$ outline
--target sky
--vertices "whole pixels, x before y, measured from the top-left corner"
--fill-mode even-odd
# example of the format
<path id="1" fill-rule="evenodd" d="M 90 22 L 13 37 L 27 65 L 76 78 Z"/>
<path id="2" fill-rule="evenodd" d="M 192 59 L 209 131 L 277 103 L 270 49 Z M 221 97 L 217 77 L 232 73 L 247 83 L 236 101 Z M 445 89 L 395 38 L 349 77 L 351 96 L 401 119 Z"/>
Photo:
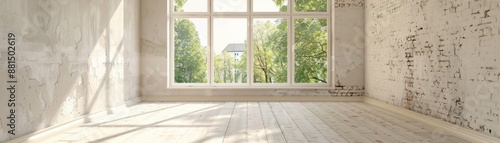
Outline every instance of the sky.
<path id="1" fill-rule="evenodd" d="M 214 31 L 213 34 L 213 42 L 215 53 L 217 54 L 221 53 L 226 46 L 231 43 L 244 43 L 247 39 L 247 19 L 243 18 L 215 18 L 213 22 Z M 214 0 L 214 11 L 237 11 L 246 10 L 247 0 Z M 188 18 L 196 27 L 197 32 L 199 33 L 201 44 L 203 46 L 208 46 L 208 19 L 200 18 Z M 188 0 L 182 9 L 187 12 L 207 12 L 207 0 Z M 272 0 L 253 0 L 254 6 L 254 11 L 258 11 L 275 12 L 279 11 L 279 7 L 276 6 Z"/>

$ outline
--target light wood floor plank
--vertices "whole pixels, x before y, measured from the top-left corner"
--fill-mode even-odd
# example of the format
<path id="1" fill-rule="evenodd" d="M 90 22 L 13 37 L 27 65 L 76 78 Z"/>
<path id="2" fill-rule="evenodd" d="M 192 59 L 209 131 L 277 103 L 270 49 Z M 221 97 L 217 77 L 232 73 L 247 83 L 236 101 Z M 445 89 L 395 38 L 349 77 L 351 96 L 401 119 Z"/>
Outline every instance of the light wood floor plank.
<path id="1" fill-rule="evenodd" d="M 367 104 L 361 103 L 354 103 L 351 105 L 356 105 L 356 107 L 360 108 L 375 114 L 381 118 L 390 122 L 406 129 L 412 130 L 414 132 L 427 132 L 432 129 L 432 128 L 422 123 L 420 123 L 412 119 L 404 117 L 395 113 L 390 112 Z"/>
<path id="2" fill-rule="evenodd" d="M 409 142 L 409 141 L 410 140 L 403 136 L 399 135 L 395 132 L 391 130 L 390 130 L 383 126 L 373 121 L 369 118 L 364 118 L 352 108 L 347 108 L 347 105 L 343 103 L 340 103 L 336 104 L 331 104 L 330 108 L 331 107 L 337 109 L 347 116 L 352 120 L 356 121 L 360 126 L 364 126 L 376 132 L 374 133 L 376 134 L 369 134 L 380 138 L 376 140 L 372 140 L 372 141 L 393 142 L 398 142 L 402 143 Z"/>
<path id="3" fill-rule="evenodd" d="M 259 102 L 259 105 L 262 117 L 263 125 L 265 130 L 267 141 L 270 143 L 282 143 L 286 142 L 283 133 L 280 128 L 275 116 L 267 102 Z"/>
<path id="4" fill-rule="evenodd" d="M 267 139 L 262 116 L 260 110 L 259 104 L 256 102 L 248 102 L 247 111 L 248 111 L 247 126 L 248 133 L 247 134 L 247 138 L 248 142 L 252 142 L 265 143 L 267 142 Z"/>
<path id="5" fill-rule="evenodd" d="M 188 103 L 183 103 L 179 106 L 165 110 L 159 111 L 151 116 L 147 118 L 137 122 L 125 123 L 124 126 L 130 126 L 134 127 L 133 129 L 120 132 L 116 132 L 113 136 L 117 136 L 112 138 L 113 142 L 121 142 L 127 138 L 127 137 L 138 133 L 142 130 L 149 127 L 169 127 L 175 129 L 171 132 L 165 134 L 170 135 L 175 135 L 175 138 L 159 138 L 159 140 L 164 141 L 176 141 L 180 139 L 185 132 L 189 129 L 189 125 L 192 125 L 199 115 L 205 111 L 210 107 L 215 106 L 204 103 Z M 97 142 L 111 140 L 109 137 L 101 139 L 95 141 L 99 141 Z"/>
<path id="6" fill-rule="evenodd" d="M 317 116 L 310 110 L 301 103 L 297 103 L 297 102 L 293 104 L 301 104 L 296 106 L 299 111 L 301 113 L 320 131 L 329 141 L 329 142 L 340 143 L 344 143 L 349 142 L 346 140 L 339 134 L 333 129 L 330 127 Z"/>
<path id="7" fill-rule="evenodd" d="M 93 120 L 88 123 L 61 133 L 43 141 L 52 143 L 107 142 L 129 143 L 134 142 L 158 143 L 171 142 L 208 142 L 212 143 L 233 142 L 269 143 L 320 142 L 345 143 L 398 142 L 439 143 L 443 142 L 466 143 L 463 139 L 415 120 L 364 103 L 350 102 L 153 102 L 151 103 L 142 103 L 129 107 L 128 111 L 115 114 L 108 115 L 99 120 Z"/>
<path id="8" fill-rule="evenodd" d="M 224 137 L 224 141 L 223 142 L 227 143 L 244 142 L 248 142 L 247 139 L 247 111 L 248 107 L 246 102 L 237 102 L 235 105 L 234 111 L 232 115 Z"/>
<path id="9" fill-rule="evenodd" d="M 223 142 L 226 132 L 228 126 L 231 119 L 231 117 L 234 111 L 235 106 L 235 102 L 226 102 L 217 116 L 215 117 L 214 122 L 205 136 L 202 140 L 202 142 L 211 143 L 219 143 Z"/>
<path id="10" fill-rule="evenodd" d="M 372 142 L 364 136 L 355 130 L 352 126 L 345 123 L 344 124 L 345 121 L 334 116 L 319 106 L 317 106 L 321 103 L 304 103 L 304 105 L 312 111 L 324 122 L 329 126 L 336 131 L 346 140 L 352 143 L 368 143 Z M 325 103 L 328 104 L 336 104 L 334 103 Z"/>
<path id="11" fill-rule="evenodd" d="M 201 142 L 200 138 L 204 137 L 208 131 L 212 123 L 213 118 L 210 117 L 216 116 L 219 113 L 223 106 L 223 103 L 212 103 L 217 106 L 215 107 L 208 108 L 208 110 L 201 114 L 195 116 L 198 116 L 195 122 L 188 129 L 186 133 L 182 136 L 178 142 Z"/>
<path id="12" fill-rule="evenodd" d="M 304 135 L 308 141 L 309 142 L 329 142 L 329 141 L 318 129 L 318 128 L 305 117 L 302 112 L 299 111 L 300 106 L 303 106 L 300 104 L 296 104 L 288 102 L 282 102 L 281 104 L 300 130 Z"/>
<path id="13" fill-rule="evenodd" d="M 338 104 L 340 104 L 335 102 L 336 103 L 317 103 L 318 106 L 332 115 L 337 118 L 343 121 L 343 123 L 347 124 L 348 125 L 353 129 L 362 134 L 373 134 L 377 132 L 365 126 L 360 126 L 360 125 L 357 121 L 353 120 L 348 116 L 347 116 L 342 112 L 334 107 L 331 106 Z"/>
<path id="14" fill-rule="evenodd" d="M 370 113 L 374 116 L 369 117 L 372 119 L 377 120 L 377 117 L 381 119 L 376 123 L 393 130 L 398 130 L 397 134 L 398 132 L 402 136 L 409 138 L 410 140 L 417 139 L 415 142 L 469 142 L 454 136 L 452 136 L 445 132 L 435 128 L 429 126 L 422 123 L 406 117 L 401 116 L 396 114 L 367 104 L 361 103 L 350 103 L 346 105 L 351 105 L 358 108 L 359 109 L 363 109 L 367 111 L 364 113 Z M 395 125 L 390 126 L 393 122 Z M 356 108 L 349 108 L 355 110 Z M 405 130 L 410 132 L 406 132 L 406 134 L 404 130 Z"/>
<path id="15" fill-rule="evenodd" d="M 378 117 L 383 114 L 379 114 L 372 110 L 364 110 L 360 108 L 356 107 L 356 105 L 352 103 L 345 103 L 347 104 L 342 104 L 347 108 L 352 109 L 353 111 L 357 113 L 364 118 L 369 119 L 378 124 L 388 129 L 393 131 L 402 136 L 406 137 L 408 140 L 413 141 L 425 142 L 429 140 L 429 139 L 422 136 L 420 136 L 416 134 L 412 131 L 408 129 L 406 129 L 386 120 L 385 121 L 382 117 Z"/>
<path id="16" fill-rule="evenodd" d="M 282 131 L 287 142 L 294 142 L 292 143 L 299 142 L 307 142 L 307 140 L 303 133 L 300 130 L 288 113 L 286 111 L 279 102 L 270 102 L 271 110 L 272 110 L 279 125 Z"/>

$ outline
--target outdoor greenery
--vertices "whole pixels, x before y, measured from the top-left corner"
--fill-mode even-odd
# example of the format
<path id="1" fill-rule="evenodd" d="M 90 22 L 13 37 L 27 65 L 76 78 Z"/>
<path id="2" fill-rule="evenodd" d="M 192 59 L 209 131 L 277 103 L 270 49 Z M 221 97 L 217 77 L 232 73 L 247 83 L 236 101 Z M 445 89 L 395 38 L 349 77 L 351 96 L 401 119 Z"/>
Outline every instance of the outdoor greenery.
<path id="1" fill-rule="evenodd" d="M 287 64 L 288 59 L 287 46 L 288 33 L 287 20 L 285 19 L 279 19 L 273 22 L 267 21 L 262 21 L 258 20 L 253 22 L 253 46 L 254 58 L 253 56 L 254 64 L 253 62 L 254 68 L 253 70 L 254 74 L 254 83 L 287 83 Z"/>
<path id="2" fill-rule="evenodd" d="M 206 47 L 202 47 L 200 41 L 199 36 L 197 32 L 193 23 L 187 19 L 175 19 L 174 27 L 175 31 L 174 35 L 175 37 L 174 45 L 174 49 L 175 57 L 174 55 L 175 83 L 207 83 L 207 62 Z"/>
<path id="3" fill-rule="evenodd" d="M 240 61 L 235 61 L 233 57 L 234 56 L 224 50 L 221 54 L 215 56 L 214 64 L 215 68 L 214 71 L 215 77 L 214 79 L 215 83 L 245 83 L 247 82 L 246 61 L 246 51 L 242 56 Z"/>
<path id="4" fill-rule="evenodd" d="M 253 73 L 253 81 L 256 83 L 288 83 L 288 51 L 290 47 L 288 44 L 288 24 L 287 19 L 274 19 L 272 20 L 259 20 L 253 21 L 252 41 L 253 55 L 253 63 L 254 69 L 250 69 Z M 293 22 L 295 26 L 293 27 L 294 37 L 294 58 L 293 65 L 295 69 L 293 82 L 298 83 L 328 83 L 327 59 L 328 47 L 327 48 L 328 36 L 327 19 L 321 18 L 296 18 Z M 199 38 L 193 23 L 186 19 L 175 19 L 175 83 L 207 83 L 207 62 L 206 47 L 201 47 Z M 247 83 L 247 50 L 245 50 L 239 61 L 235 61 L 233 55 L 225 51 L 214 57 L 214 81 L 217 83 Z M 304 12 L 309 12 L 326 11 L 327 5 L 325 0 L 295 0 L 295 11 Z M 287 11 L 287 6 L 283 4 L 286 0 L 272 0 L 278 5 L 282 5 L 279 11 Z M 176 0 L 175 11 L 182 11 L 182 5 L 187 0 Z"/>

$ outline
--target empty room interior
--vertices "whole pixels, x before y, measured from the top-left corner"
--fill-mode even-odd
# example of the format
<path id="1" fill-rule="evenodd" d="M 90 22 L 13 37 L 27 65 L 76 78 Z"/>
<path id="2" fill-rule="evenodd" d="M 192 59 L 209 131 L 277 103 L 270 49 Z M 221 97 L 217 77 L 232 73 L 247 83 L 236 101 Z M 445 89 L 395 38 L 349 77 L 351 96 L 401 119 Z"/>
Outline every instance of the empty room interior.
<path id="1" fill-rule="evenodd" d="M 269 142 L 290 143 L 314 142 L 319 143 L 467 143 L 500 143 L 500 0 L 0 0 L 0 142 L 17 143 L 67 143 L 71 142 L 150 143 L 246 142 L 253 143 Z"/>

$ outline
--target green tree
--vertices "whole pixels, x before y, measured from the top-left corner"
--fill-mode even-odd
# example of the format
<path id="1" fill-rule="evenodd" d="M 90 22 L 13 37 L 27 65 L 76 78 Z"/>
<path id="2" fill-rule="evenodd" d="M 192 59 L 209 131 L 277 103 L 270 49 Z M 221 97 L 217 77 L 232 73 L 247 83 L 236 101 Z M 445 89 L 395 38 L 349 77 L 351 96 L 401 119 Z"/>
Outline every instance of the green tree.
<path id="1" fill-rule="evenodd" d="M 229 53 L 225 51 L 222 52 L 222 53 L 216 56 L 215 57 L 214 65 L 215 65 L 214 73 L 215 79 L 214 79 L 216 83 L 234 83 L 235 79 L 235 75 L 233 70 L 235 65 L 234 59 L 232 55 Z"/>
<path id="2" fill-rule="evenodd" d="M 175 19 L 174 24 L 174 64 L 174 78 L 176 83 L 207 83 L 207 68 L 206 47 L 202 47 L 201 44 L 198 32 L 196 31 L 195 26 L 189 19 L 184 19 Z M 180 12 L 187 0 L 175 0 L 174 10 Z"/>
<path id="3" fill-rule="evenodd" d="M 242 54 L 241 58 L 239 61 L 235 61 L 235 59 L 232 54 L 229 53 L 225 51 L 222 51 L 222 53 L 215 56 L 214 61 L 214 79 L 215 83 L 246 83 L 247 81 L 247 60 L 246 51 Z"/>
<path id="4" fill-rule="evenodd" d="M 184 10 L 182 9 L 184 5 L 187 1 L 188 0 L 175 0 L 174 11 L 177 12 L 181 12 Z"/>
<path id="5" fill-rule="evenodd" d="M 311 18 L 299 18 L 294 21 L 294 48 L 294 65 L 295 69 L 294 80 L 297 83 L 326 83 L 328 75 L 327 69 L 328 65 L 327 60 L 327 53 L 328 49 L 327 45 L 328 37 L 327 19 Z M 294 11 L 304 12 L 319 11 L 327 11 L 327 0 L 295 0 L 295 7 Z M 281 45 L 285 45 L 288 41 L 285 39 L 279 39 L 277 35 L 276 37 L 269 39 L 269 41 L 277 41 Z M 279 31 L 286 31 L 287 25 L 286 21 L 282 21 L 278 27 Z M 283 4 L 285 0 L 272 0 L 278 5 Z M 279 10 L 283 12 L 287 10 L 287 6 L 283 5 Z M 285 54 L 281 53 L 280 57 Z"/>
<path id="6" fill-rule="evenodd" d="M 195 25 L 188 19 L 175 19 L 174 30 L 175 28 L 174 59 L 174 65 L 175 69 L 174 74 L 176 83 L 207 83 L 207 68 L 206 47 L 202 47 L 200 41 L 199 36 L 195 28 Z"/>
<path id="7" fill-rule="evenodd" d="M 235 64 L 235 82 L 247 83 L 247 51 L 245 50 L 242 54 L 239 61 L 236 61 Z M 246 44 L 245 45 L 246 47 Z"/>
<path id="8" fill-rule="evenodd" d="M 256 21 L 253 26 L 253 30 L 254 60 L 254 82 L 259 83 L 287 83 L 287 45 L 282 45 L 278 42 L 276 42 L 276 39 L 287 40 L 287 30 L 282 31 L 278 30 L 277 25 L 276 25 L 269 21 L 261 22 L 263 21 Z M 283 22 L 283 20 L 278 20 L 275 22 L 279 23 Z"/>
<path id="9" fill-rule="evenodd" d="M 327 53 L 328 49 L 327 44 L 328 39 L 327 32 L 327 19 L 305 18 L 303 19 L 297 19 L 294 21 L 295 25 L 295 66 L 295 82 L 300 83 L 326 83 L 328 74 L 327 69 L 328 65 L 327 60 Z"/>
<path id="10" fill-rule="evenodd" d="M 327 0 L 294 0 L 295 3 L 294 8 L 295 6 L 295 11 L 304 12 L 326 12 L 327 10 Z"/>

